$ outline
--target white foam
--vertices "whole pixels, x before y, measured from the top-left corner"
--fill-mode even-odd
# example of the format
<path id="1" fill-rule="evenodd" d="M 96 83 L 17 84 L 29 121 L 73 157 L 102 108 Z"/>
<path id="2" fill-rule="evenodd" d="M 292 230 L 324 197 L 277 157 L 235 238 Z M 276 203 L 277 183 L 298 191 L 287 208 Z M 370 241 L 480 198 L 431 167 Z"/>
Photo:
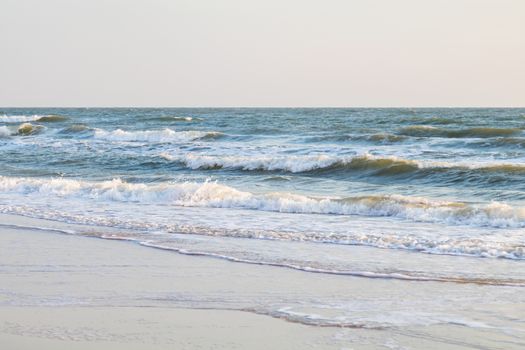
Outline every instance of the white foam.
<path id="1" fill-rule="evenodd" d="M 89 182 L 58 178 L 47 179 L 0 177 L 0 191 L 49 196 L 90 198 L 89 199 L 127 202 L 154 203 L 181 206 L 227 208 L 236 208 L 290 213 L 376 216 L 394 217 L 421 222 L 435 222 L 456 225 L 464 225 L 498 227 L 525 227 L 525 208 L 512 206 L 496 201 L 486 205 L 470 205 L 465 203 L 430 200 L 425 198 L 394 195 L 342 198 L 316 198 L 290 193 L 279 193 L 253 194 L 214 182 L 197 183 L 193 182 L 173 183 L 150 185 L 124 182 L 119 179 L 101 182 Z"/>
<path id="2" fill-rule="evenodd" d="M 186 131 L 175 131 L 168 128 L 161 130 L 129 131 L 119 129 L 112 131 L 108 131 L 96 128 L 94 136 L 95 138 L 100 139 L 119 142 L 119 141 L 128 142 L 138 141 L 143 142 L 170 143 L 168 142 L 185 142 L 207 137 L 219 135 L 220 133 L 216 132 L 198 131 L 194 130 Z"/>
<path id="3" fill-rule="evenodd" d="M 191 117 L 173 117 L 174 120 L 185 121 L 191 121 L 194 119 Z"/>
<path id="4" fill-rule="evenodd" d="M 214 156 L 193 154 L 189 154 L 178 156 L 173 156 L 167 153 L 162 153 L 160 156 L 168 160 L 184 163 L 188 167 L 192 169 L 229 168 L 248 170 L 262 170 L 271 171 L 282 170 L 292 172 L 302 172 L 325 168 L 329 167 L 341 161 L 340 158 L 326 155 L 296 156 L 292 155 L 284 156 Z"/>
<path id="5" fill-rule="evenodd" d="M 0 122 L 9 123 L 17 123 L 35 121 L 36 121 L 44 116 L 42 115 L 2 115 L 4 116 L 0 116 Z"/>
<path id="6" fill-rule="evenodd" d="M 184 164 L 191 169 L 202 169 L 225 168 L 249 171 L 259 170 L 268 171 L 285 171 L 295 173 L 311 171 L 330 168 L 338 165 L 342 167 L 349 166 L 359 169 L 385 169 L 405 165 L 410 167 L 414 170 L 429 168 L 488 169 L 502 170 L 525 169 L 525 163 L 513 162 L 478 162 L 474 161 L 468 162 L 443 162 L 406 159 L 394 156 L 379 156 L 366 153 L 350 156 L 334 156 L 322 154 L 314 155 L 270 155 L 266 156 L 256 155 L 244 155 L 240 156 L 224 155 L 212 155 L 192 153 L 174 155 L 163 151 L 159 156 L 168 160 Z"/>
<path id="7" fill-rule="evenodd" d="M 8 137 L 12 135 L 12 133 L 7 126 L 0 126 L 0 138 L 3 138 Z"/>

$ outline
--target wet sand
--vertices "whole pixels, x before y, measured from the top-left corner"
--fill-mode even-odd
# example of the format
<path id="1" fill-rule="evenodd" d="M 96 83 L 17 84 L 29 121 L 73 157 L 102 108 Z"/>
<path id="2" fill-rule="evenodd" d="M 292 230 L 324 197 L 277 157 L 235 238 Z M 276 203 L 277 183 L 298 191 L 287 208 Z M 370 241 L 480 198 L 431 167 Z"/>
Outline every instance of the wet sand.
<path id="1" fill-rule="evenodd" d="M 414 288 L 432 289 L 439 284 L 334 276 L 296 271 L 269 266 L 248 265 L 204 257 L 193 257 L 141 246 L 134 243 L 62 234 L 46 231 L 0 226 L 0 346 L 6 349 L 306 349 L 467 349 L 471 348 L 504 349 L 519 349 L 525 340 L 492 329 L 451 323 L 416 327 L 372 328 L 357 324 L 348 324 L 342 327 L 308 325 L 309 319 L 277 312 L 268 312 L 268 305 L 286 304 L 286 298 L 300 300 L 321 299 L 337 293 L 348 293 L 349 300 L 364 295 L 382 292 L 386 298 L 398 298 L 393 291 L 406 288 L 407 298 Z M 524 310 L 518 307 L 514 311 L 517 316 Z M 500 305 L 504 313 L 508 312 L 508 306 Z"/>

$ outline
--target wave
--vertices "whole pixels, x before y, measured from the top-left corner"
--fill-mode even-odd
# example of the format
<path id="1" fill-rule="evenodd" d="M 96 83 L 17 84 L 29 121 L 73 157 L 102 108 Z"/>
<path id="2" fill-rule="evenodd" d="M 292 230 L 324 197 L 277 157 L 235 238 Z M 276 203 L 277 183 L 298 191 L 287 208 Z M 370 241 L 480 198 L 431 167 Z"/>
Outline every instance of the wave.
<path id="1" fill-rule="evenodd" d="M 434 222 L 455 225 L 463 225 L 518 228 L 525 227 L 525 208 L 512 206 L 499 202 L 481 205 L 477 205 L 461 202 L 439 201 L 418 197 L 411 197 L 399 195 L 386 195 L 339 198 L 310 197 L 296 194 L 279 192 L 262 194 L 255 194 L 238 190 L 234 188 L 214 182 L 195 183 L 191 182 L 150 185 L 124 182 L 119 179 L 101 182 L 89 182 L 58 178 L 48 179 L 0 177 L 0 191 L 26 194 L 34 193 L 59 197 L 76 197 L 100 200 L 162 204 L 180 206 L 247 209 L 289 213 L 347 215 L 394 217 L 419 222 Z"/>
<path id="2" fill-rule="evenodd" d="M 193 118 L 191 117 L 179 117 L 176 116 L 172 117 L 172 120 L 179 121 L 186 121 L 188 122 L 193 120 Z"/>
<path id="3" fill-rule="evenodd" d="M 411 251 L 428 254 L 508 259 L 513 260 L 525 260 L 525 245 L 519 242 L 491 241 L 486 239 L 437 237 L 433 239 L 415 235 L 399 235 L 387 233 L 375 234 L 350 230 L 346 233 L 320 232 L 297 232 L 251 229 L 219 228 L 198 226 L 156 223 L 152 222 L 123 220 L 113 217 L 74 215 L 63 212 L 50 211 L 24 206 L 11 206 L 0 206 L 0 213 L 20 215 L 30 217 L 76 224 L 107 227 L 145 232 L 201 235 L 215 237 L 224 237 L 299 242 L 307 242 L 325 244 L 365 246 L 378 248 Z M 473 283 L 515 285 L 520 282 L 515 279 L 507 279 L 505 283 L 500 278 L 498 282 L 488 280 L 484 281 L 480 278 L 471 277 Z M 103 234 L 101 238 L 116 239 L 129 239 L 134 240 L 134 236 L 123 236 L 119 234 Z M 424 280 L 424 278 L 440 278 L 446 276 L 428 276 L 415 272 L 409 278 Z M 447 281 L 462 283 L 465 276 L 447 276 Z M 331 270 L 320 266 L 301 266 L 306 270 L 317 272 L 312 270 Z M 357 273 L 357 271 L 333 270 L 337 274 Z M 165 246 L 168 242 L 163 240 L 156 243 Z M 378 272 L 390 275 L 395 272 Z M 97 235 L 96 230 L 94 233 L 90 231 L 89 235 Z"/>
<path id="4" fill-rule="evenodd" d="M 42 117 L 41 115 L 33 115 L 29 116 L 23 115 L 2 115 L 4 116 L 0 116 L 0 122 L 7 123 L 17 123 L 35 121 Z"/>
<path id="5" fill-rule="evenodd" d="M 403 118 L 399 119 L 399 122 L 402 123 L 412 124 L 416 123 L 419 125 L 429 125 L 427 124 L 436 125 L 461 124 L 461 120 L 444 117 L 434 116 L 436 117 L 425 117 L 422 116 L 418 117 L 411 117 Z"/>
<path id="6" fill-rule="evenodd" d="M 9 123 L 19 123 L 36 121 L 43 122 L 55 122 L 64 121 L 68 119 L 67 117 L 59 115 L 4 115 L 0 117 L 0 122 Z"/>
<path id="7" fill-rule="evenodd" d="M 305 155 L 297 156 L 293 155 L 281 156 L 216 156 L 193 154 L 187 154 L 179 156 L 161 152 L 159 156 L 170 161 L 178 162 L 192 169 L 236 169 L 246 171 L 281 171 L 294 173 L 331 172 L 365 172 L 372 175 L 383 176 L 391 176 L 421 172 L 425 172 L 424 176 L 449 170 L 453 170 L 466 172 L 473 171 L 484 173 L 525 173 L 525 164 L 517 163 L 472 163 L 462 162 L 456 163 L 428 161 L 418 161 L 389 156 L 384 157 L 367 154 L 343 157 L 324 155 Z"/>
<path id="8" fill-rule="evenodd" d="M 36 134 L 43 130 L 44 127 L 40 125 L 34 125 L 30 123 L 23 123 L 18 127 L 17 132 L 18 135 L 27 136 Z"/>
<path id="9" fill-rule="evenodd" d="M 525 148 L 525 137 L 498 137 L 496 138 L 485 139 L 473 141 L 469 141 L 465 143 L 465 146 L 470 147 L 494 147 L 513 148 L 511 147 L 520 148 Z"/>
<path id="10" fill-rule="evenodd" d="M 421 137 L 432 137 L 455 138 L 484 138 L 501 137 L 515 135 L 522 133 L 522 129 L 516 128 L 503 128 L 481 127 L 461 129 L 448 129 L 425 125 L 415 125 L 400 129 L 399 133 L 400 135 Z"/>
<path id="11" fill-rule="evenodd" d="M 59 115 L 46 115 L 48 116 L 43 116 L 36 120 L 36 121 L 41 122 L 60 122 L 68 120 L 68 117 Z"/>
<path id="12" fill-rule="evenodd" d="M 361 135 L 329 135 L 308 137 L 304 140 L 307 142 L 341 142 L 362 141 L 369 142 L 377 144 L 391 144 L 398 143 L 406 141 L 408 137 L 403 135 L 397 135 L 386 133 L 377 133 L 379 134 Z"/>
<path id="13" fill-rule="evenodd" d="M 338 158 L 325 155 L 307 156 L 289 156 L 283 157 L 261 156 L 213 156 L 188 154 L 181 156 L 173 156 L 167 153 L 161 153 L 160 157 L 170 161 L 179 162 L 192 169 L 218 169 L 225 168 L 249 171 L 259 170 L 264 171 L 286 171 L 294 173 L 307 172 L 316 169 L 321 169 L 330 167 L 339 162 Z"/>
<path id="14" fill-rule="evenodd" d="M 147 118 L 148 120 L 167 121 L 187 122 L 199 121 L 202 119 L 189 116 L 172 116 L 169 115 L 165 116 L 156 116 Z"/>
<path id="15" fill-rule="evenodd" d="M 295 173 L 301 173 L 322 170 L 326 171 L 339 169 L 358 170 L 375 170 L 384 171 L 388 170 L 393 173 L 406 172 L 411 172 L 418 169 L 418 163 L 414 161 L 406 160 L 394 157 L 376 157 L 368 154 L 352 157 L 339 157 L 324 155 L 298 156 L 213 156 L 188 154 L 183 156 L 173 156 L 163 152 L 160 156 L 168 160 L 180 162 L 192 169 L 219 169 L 224 168 L 245 170 L 246 171 L 285 171 Z"/>
<path id="16" fill-rule="evenodd" d="M 24 122 L 17 127 L 0 126 L 0 138 L 6 138 L 12 136 L 28 136 L 37 134 L 43 131 L 45 128 L 45 126 L 32 124 L 28 122 Z"/>
<path id="17" fill-rule="evenodd" d="M 418 120 L 423 124 L 439 124 L 443 125 L 450 124 L 458 123 L 458 120 L 450 119 L 452 118 L 439 117 L 435 117 L 423 118 L 423 117 Z"/>
<path id="18" fill-rule="evenodd" d="M 525 138 L 511 137 L 507 137 L 509 138 L 499 138 L 495 140 L 495 143 L 502 145 L 506 145 L 504 146 L 511 145 L 521 147 L 525 147 Z"/>
<path id="19" fill-rule="evenodd" d="M 165 117 L 161 117 L 165 120 L 180 121 L 186 122 L 190 122 L 194 120 L 196 120 L 192 117 L 185 116 L 187 117 L 179 116 L 167 116 Z"/>
<path id="20" fill-rule="evenodd" d="M 185 142 L 200 139 L 217 138 L 222 136 L 222 133 L 213 131 L 197 131 L 193 130 L 187 131 L 177 131 L 168 128 L 161 130 L 131 131 L 126 131 L 119 129 L 112 131 L 108 131 L 96 128 L 94 136 L 95 138 L 109 141 L 115 141 L 132 142 L 136 141 L 143 142 L 161 143 L 180 142 Z"/>
<path id="21" fill-rule="evenodd" d="M 74 134 L 81 133 L 91 130 L 93 130 L 87 126 L 83 124 L 73 124 L 61 130 L 60 131 L 61 134 Z"/>

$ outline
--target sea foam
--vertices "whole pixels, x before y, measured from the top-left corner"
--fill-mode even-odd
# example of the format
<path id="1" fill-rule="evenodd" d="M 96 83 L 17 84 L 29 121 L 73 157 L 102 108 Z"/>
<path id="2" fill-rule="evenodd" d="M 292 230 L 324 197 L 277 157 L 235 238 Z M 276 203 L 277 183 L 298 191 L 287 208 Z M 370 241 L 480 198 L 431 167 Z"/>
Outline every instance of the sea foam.
<path id="1" fill-rule="evenodd" d="M 94 136 L 96 139 L 100 139 L 117 142 L 121 141 L 126 142 L 132 142 L 136 141 L 143 142 L 161 143 L 180 142 L 185 142 L 195 140 L 197 139 L 218 137 L 222 133 L 210 131 L 198 131 L 194 130 L 184 131 L 175 131 L 168 128 L 161 130 L 129 131 L 119 129 L 112 131 L 108 131 L 96 128 Z"/>
<path id="2" fill-rule="evenodd" d="M 6 126 L 0 126 L 0 138 L 3 138 L 11 136 L 12 133 L 10 129 Z"/>
<path id="3" fill-rule="evenodd" d="M 525 227 L 525 208 L 511 206 L 501 202 L 492 202 L 488 204 L 478 205 L 460 202 L 431 200 L 426 198 L 397 195 L 384 195 L 338 198 L 313 197 L 285 192 L 278 192 L 259 194 L 243 191 L 215 182 L 192 182 L 157 184 L 127 183 L 119 179 L 100 182 L 90 182 L 59 178 L 47 179 L 0 177 L 0 191 L 59 197 L 77 197 L 96 200 L 147 203 L 195 207 L 234 208 L 289 213 L 313 214 L 349 215 L 392 217 L 419 222 L 432 222 L 456 225 L 485 226 L 499 228 L 507 227 L 514 228 Z"/>
<path id="4" fill-rule="evenodd" d="M 2 115 L 4 116 L 0 116 L 0 122 L 7 123 L 16 123 L 27 122 L 36 121 L 42 117 L 44 117 L 41 115 Z"/>
<path id="5" fill-rule="evenodd" d="M 43 122 L 59 122 L 67 120 L 68 118 L 64 116 L 58 115 L 2 115 L 0 118 L 0 122 L 7 123 L 19 123 L 36 121 Z"/>
<path id="6" fill-rule="evenodd" d="M 379 156 L 366 153 L 353 156 L 311 155 L 235 156 L 198 154 L 194 153 L 180 154 L 171 154 L 163 151 L 159 156 L 165 159 L 183 164 L 190 169 L 235 169 L 247 171 L 280 171 L 296 173 L 319 171 L 363 171 L 372 172 L 378 175 L 396 175 L 412 173 L 426 169 L 428 174 L 432 174 L 432 170 L 451 170 L 466 171 L 473 170 L 485 172 L 525 172 L 525 163 L 489 162 L 470 162 L 462 161 L 458 162 L 414 160 L 393 156 Z"/>

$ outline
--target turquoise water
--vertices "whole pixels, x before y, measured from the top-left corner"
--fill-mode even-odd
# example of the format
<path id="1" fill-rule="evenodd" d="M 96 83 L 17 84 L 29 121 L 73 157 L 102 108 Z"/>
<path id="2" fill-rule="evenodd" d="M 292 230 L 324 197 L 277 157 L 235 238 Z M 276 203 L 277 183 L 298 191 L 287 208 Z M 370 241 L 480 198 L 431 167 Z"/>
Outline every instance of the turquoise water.
<path id="1" fill-rule="evenodd" d="M 525 109 L 130 109 L 90 109 L 4 109 L 0 111 L 0 195 L 2 212 L 69 222 L 129 228 L 161 237 L 164 246 L 172 244 L 170 235 L 183 233 L 209 237 L 223 237 L 219 248 L 203 247 L 204 252 L 242 260 L 283 264 L 289 256 L 252 253 L 260 240 L 322 243 L 376 248 L 372 254 L 385 254 L 384 249 L 411 251 L 416 257 L 425 254 L 516 260 L 525 260 Z M 328 263 L 319 257 L 300 267 L 341 273 L 356 270 L 344 258 Z M 404 270 L 407 276 L 430 278 L 470 278 L 470 272 L 451 276 L 430 269 L 417 274 L 408 267 Z M 229 240 L 249 238 L 253 240 L 237 249 Z M 500 277 L 478 271 L 482 278 L 492 279 Z M 505 283 L 522 276 L 505 276 L 501 282 Z M 314 245 L 312 249 L 329 250 L 329 246 Z M 396 266 L 385 266 L 382 270 L 396 271 Z"/>

